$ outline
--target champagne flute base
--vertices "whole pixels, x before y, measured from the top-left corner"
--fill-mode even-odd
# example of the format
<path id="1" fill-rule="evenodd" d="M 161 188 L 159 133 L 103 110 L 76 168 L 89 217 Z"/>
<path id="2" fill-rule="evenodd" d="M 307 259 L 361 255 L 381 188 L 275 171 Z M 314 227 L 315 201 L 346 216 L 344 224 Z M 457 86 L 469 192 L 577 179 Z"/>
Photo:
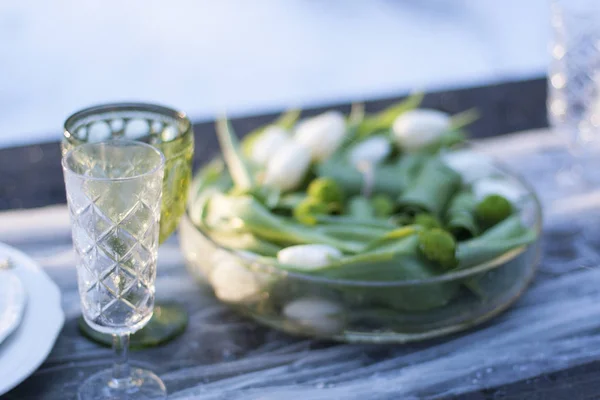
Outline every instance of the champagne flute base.
<path id="1" fill-rule="evenodd" d="M 150 371 L 137 368 L 132 368 L 130 378 L 123 382 L 118 382 L 113 379 L 113 371 L 110 369 L 102 371 L 88 378 L 79 388 L 78 397 L 79 400 L 140 400 L 161 400 L 167 398 L 167 393 L 165 385 L 159 377 Z"/>
<path id="2" fill-rule="evenodd" d="M 164 303 L 156 302 L 153 315 L 149 322 L 141 329 L 130 336 L 130 348 L 135 349 L 154 347 L 170 341 L 179 336 L 184 332 L 188 322 L 188 315 L 185 309 L 180 305 L 173 303 Z M 101 333 L 90 328 L 83 318 L 84 317 L 80 317 L 78 323 L 80 331 L 88 338 L 98 343 L 107 347 L 111 347 L 113 342 L 112 335 Z"/>

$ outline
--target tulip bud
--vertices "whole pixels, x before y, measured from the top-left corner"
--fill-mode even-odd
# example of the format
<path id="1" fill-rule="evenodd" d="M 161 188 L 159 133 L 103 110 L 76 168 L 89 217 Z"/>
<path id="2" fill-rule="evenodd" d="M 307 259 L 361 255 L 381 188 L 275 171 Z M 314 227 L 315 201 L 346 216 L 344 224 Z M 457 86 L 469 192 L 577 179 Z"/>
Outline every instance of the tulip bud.
<path id="1" fill-rule="evenodd" d="M 310 151 L 302 145 L 293 141 L 288 141 L 277 150 L 279 151 L 268 160 L 264 181 L 265 185 L 278 188 L 283 191 L 293 190 L 300 185 L 310 166 L 311 158 Z"/>
<path id="2" fill-rule="evenodd" d="M 363 164 L 375 165 L 383 161 L 391 152 L 391 146 L 388 139 L 383 136 L 374 136 L 359 143 L 352 148 L 349 153 L 349 160 L 356 168 Z"/>
<path id="3" fill-rule="evenodd" d="M 321 161 L 326 159 L 339 148 L 344 138 L 346 131 L 346 126 L 344 117 L 339 111 L 329 111 L 312 118 L 300 122 L 296 127 L 294 139 L 308 148 L 311 152 L 313 161 Z"/>
<path id="4" fill-rule="evenodd" d="M 259 276 L 255 274 L 247 268 L 234 256 L 223 251 L 219 251 L 214 253 L 211 261 L 213 266 L 208 277 L 217 298 L 226 302 L 240 302 L 259 294 L 263 286 L 263 282 L 260 282 Z"/>
<path id="5" fill-rule="evenodd" d="M 341 257 L 342 253 L 337 249 L 329 245 L 315 244 L 310 244 L 306 245 L 296 245 L 285 248 L 279 251 L 277 255 L 278 261 L 282 264 L 295 266 L 307 270 L 311 270 L 320 268 L 330 264 L 336 259 Z"/>
<path id="6" fill-rule="evenodd" d="M 262 166 L 266 165 L 270 158 L 272 158 L 291 138 L 287 131 L 275 125 L 268 126 L 253 143 L 250 154 L 250 158 L 257 164 Z"/>
<path id="7" fill-rule="evenodd" d="M 395 119 L 392 129 L 394 139 L 399 147 L 406 151 L 417 151 L 437 142 L 443 134 L 449 130 L 451 126 L 451 120 L 449 115 L 443 112 L 431 109 L 415 109 L 402 114 Z"/>
<path id="8" fill-rule="evenodd" d="M 293 323 L 308 329 L 317 334 L 324 335 L 328 335 L 335 334 L 344 328 L 343 308 L 341 306 L 328 300 L 315 297 L 307 297 L 292 301 L 285 306 L 283 310 L 284 316 Z"/>

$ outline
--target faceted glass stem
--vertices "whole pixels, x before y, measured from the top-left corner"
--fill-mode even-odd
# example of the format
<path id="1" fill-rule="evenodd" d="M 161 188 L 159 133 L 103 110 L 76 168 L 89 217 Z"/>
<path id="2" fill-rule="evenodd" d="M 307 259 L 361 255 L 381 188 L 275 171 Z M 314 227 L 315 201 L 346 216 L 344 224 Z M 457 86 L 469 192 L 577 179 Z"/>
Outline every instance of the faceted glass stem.
<path id="1" fill-rule="evenodd" d="M 113 378 L 109 384 L 113 389 L 125 391 L 131 386 L 131 373 L 128 360 L 129 345 L 130 337 L 128 333 L 124 335 L 113 335 L 113 348 L 116 357 L 113 366 Z"/>

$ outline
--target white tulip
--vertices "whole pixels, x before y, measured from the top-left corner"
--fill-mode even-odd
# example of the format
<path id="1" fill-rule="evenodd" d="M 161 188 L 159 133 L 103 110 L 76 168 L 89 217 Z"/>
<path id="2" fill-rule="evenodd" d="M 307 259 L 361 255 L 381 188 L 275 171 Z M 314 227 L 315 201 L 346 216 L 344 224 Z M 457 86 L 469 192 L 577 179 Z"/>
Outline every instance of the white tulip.
<path id="1" fill-rule="evenodd" d="M 306 147 L 293 141 L 289 141 L 279 148 L 277 153 L 272 156 L 267 164 L 266 171 L 263 183 L 268 186 L 272 186 L 280 189 L 284 191 L 292 190 L 296 188 L 300 185 L 310 166 L 311 158 L 311 153 Z"/>
<path id="2" fill-rule="evenodd" d="M 477 200 L 481 200 L 489 195 L 495 194 L 503 196 L 512 203 L 518 202 L 526 193 L 524 188 L 509 180 L 500 178 L 484 178 L 473 183 L 473 192 Z"/>
<path id="3" fill-rule="evenodd" d="M 343 114 L 337 111 L 329 111 L 312 118 L 301 121 L 296 127 L 294 139 L 311 150 L 313 160 L 320 161 L 324 160 L 339 148 L 344 138 L 346 131 L 346 126 Z"/>
<path id="4" fill-rule="evenodd" d="M 441 154 L 441 159 L 447 166 L 460 174 L 465 182 L 470 183 L 482 178 L 489 177 L 495 174 L 497 170 L 494 166 L 491 158 L 487 156 L 468 149 L 452 151 Z"/>
<path id="5" fill-rule="evenodd" d="M 253 143 L 250 156 L 251 160 L 262 166 L 266 165 L 270 158 L 272 158 L 287 142 L 291 140 L 291 136 L 283 128 L 273 125 L 265 128 L 265 129 Z"/>
<path id="6" fill-rule="evenodd" d="M 286 305 L 283 310 L 284 316 L 289 320 L 294 323 L 312 330 L 316 333 L 324 335 L 334 334 L 343 329 L 344 325 L 343 312 L 343 308 L 339 305 L 328 300 L 314 297 L 306 297 L 291 302 Z"/>
<path id="7" fill-rule="evenodd" d="M 283 264 L 296 266 L 306 270 L 314 270 L 330 264 L 334 260 L 339 258 L 343 255 L 339 250 L 329 245 L 315 244 L 309 244 L 305 245 L 296 245 L 287 247 L 281 250 L 277 254 L 277 258 L 280 263 Z"/>
<path id="8" fill-rule="evenodd" d="M 442 134 L 448 131 L 451 125 L 451 120 L 449 115 L 441 111 L 430 109 L 414 109 L 406 112 L 397 117 L 394 122 L 392 128 L 394 140 L 399 147 L 407 151 L 416 151 L 436 142 Z"/>
<path id="9" fill-rule="evenodd" d="M 383 161 L 391 152 L 391 146 L 389 140 L 384 136 L 375 136 L 361 142 L 352 148 L 349 153 L 349 160 L 356 168 L 362 164 L 366 164 L 375 165 Z"/>
<path id="10" fill-rule="evenodd" d="M 217 298 L 227 302 L 239 302 L 259 294 L 263 286 L 256 275 L 239 262 L 235 257 L 221 250 L 216 252 L 211 259 L 211 263 L 213 267 L 208 277 Z"/>

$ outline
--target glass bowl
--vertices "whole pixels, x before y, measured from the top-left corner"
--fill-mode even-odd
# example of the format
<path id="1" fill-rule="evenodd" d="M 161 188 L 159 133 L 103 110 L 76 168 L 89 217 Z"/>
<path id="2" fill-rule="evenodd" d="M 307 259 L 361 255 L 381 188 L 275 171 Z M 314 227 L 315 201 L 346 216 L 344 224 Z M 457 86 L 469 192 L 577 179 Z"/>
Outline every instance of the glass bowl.
<path id="1" fill-rule="evenodd" d="M 536 240 L 528 245 L 517 248 L 467 269 L 451 272 L 428 279 L 387 282 L 368 282 L 336 280 L 289 272 L 258 262 L 249 254 L 227 249 L 216 243 L 192 223 L 189 213 L 184 215 L 180 228 L 180 242 L 189 272 L 201 282 L 211 285 L 216 297 L 242 313 L 268 326 L 293 334 L 350 342 L 375 343 L 402 343 L 427 339 L 463 330 L 481 323 L 497 315 L 509 307 L 524 291 L 532 279 L 539 259 L 542 218 L 540 202 L 528 184 L 499 165 L 492 164 L 494 179 L 508 183 L 513 190 L 520 193 L 518 204 L 523 224 L 536 232 Z M 477 296 L 464 287 L 468 282 L 476 282 L 480 291 Z"/>

